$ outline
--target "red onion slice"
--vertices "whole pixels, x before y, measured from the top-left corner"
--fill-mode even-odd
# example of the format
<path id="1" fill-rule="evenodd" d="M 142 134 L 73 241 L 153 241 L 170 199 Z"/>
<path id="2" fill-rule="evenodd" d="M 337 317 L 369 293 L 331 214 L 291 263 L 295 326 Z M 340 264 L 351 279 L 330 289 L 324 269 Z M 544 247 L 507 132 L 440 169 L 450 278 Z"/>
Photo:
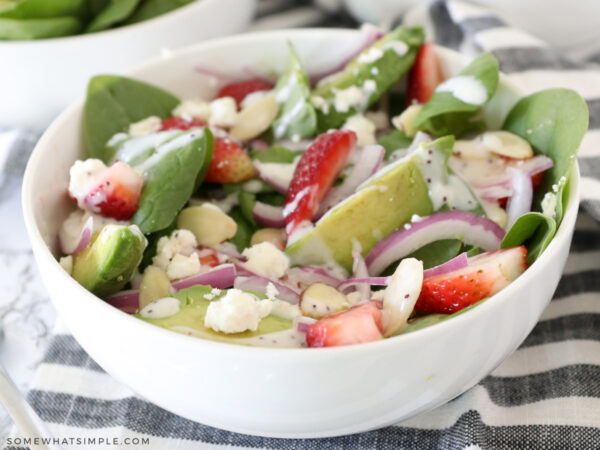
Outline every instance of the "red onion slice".
<path id="1" fill-rule="evenodd" d="M 306 333 L 306 332 L 310 326 L 310 325 L 314 324 L 317 320 L 309 317 L 303 316 L 299 316 L 293 319 L 293 326 L 296 330 L 297 332 L 302 333 Z"/>
<path id="2" fill-rule="evenodd" d="M 507 171 L 512 175 L 511 184 L 513 195 L 509 198 L 506 209 L 507 213 L 507 224 L 506 228 L 509 229 L 520 216 L 530 211 L 533 198 L 533 188 L 530 175 L 524 171 L 510 166 Z"/>
<path id="3" fill-rule="evenodd" d="M 265 226 L 275 228 L 283 228 L 285 224 L 283 217 L 283 208 L 278 206 L 274 206 L 258 201 L 256 201 L 252 211 L 252 215 L 257 222 Z"/>
<path id="4" fill-rule="evenodd" d="M 290 287 L 278 281 L 256 275 L 250 276 L 239 276 L 235 279 L 234 288 L 252 291 L 266 295 L 269 283 L 272 283 L 279 292 L 276 297 L 279 299 L 294 304 L 298 304 L 300 299 L 300 294 Z"/>
<path id="5" fill-rule="evenodd" d="M 236 275 L 236 270 L 233 264 L 222 264 L 206 272 L 187 278 L 172 283 L 172 287 L 176 291 L 189 287 L 197 285 L 207 285 L 219 289 L 225 289 L 233 286 Z"/>
<path id="6" fill-rule="evenodd" d="M 425 279 L 440 275 L 464 268 L 468 265 L 468 260 L 466 252 L 464 252 L 449 260 L 444 263 L 429 269 L 425 270 L 423 273 L 423 278 Z"/>
<path id="7" fill-rule="evenodd" d="M 128 314 L 134 314 L 138 312 L 139 306 L 139 290 L 126 290 L 117 293 L 103 300 L 113 306 Z"/>
<path id="8" fill-rule="evenodd" d="M 358 186 L 370 177 L 377 172 L 383 161 L 385 153 L 384 147 L 377 145 L 373 145 L 364 147 L 355 153 L 357 155 L 353 166 L 348 175 L 340 185 L 332 188 L 321 203 L 316 217 L 317 219 L 324 215 L 328 210 L 355 192 Z"/>
<path id="9" fill-rule="evenodd" d="M 436 240 L 461 238 L 466 244 L 475 245 L 487 251 L 499 249 L 505 231 L 490 219 L 463 211 L 448 211 L 433 214 L 394 232 L 382 240 L 371 250 L 366 259 L 368 270 L 371 275 L 377 275 L 394 262 L 424 246 Z"/>
<path id="10" fill-rule="evenodd" d="M 236 258 L 242 260 L 246 260 L 237 249 L 235 245 L 229 242 L 224 242 L 213 247 L 217 252 L 230 258 Z"/>
<path id="11" fill-rule="evenodd" d="M 93 216 L 90 216 L 83 225 L 79 235 L 79 239 L 75 239 L 72 241 L 68 241 L 65 239 L 59 239 L 61 249 L 64 254 L 74 254 L 79 252 L 85 249 L 88 245 L 91 239 L 93 231 Z"/>
<path id="12" fill-rule="evenodd" d="M 311 266 L 300 266 L 289 269 L 287 273 L 288 281 L 296 285 L 301 285 L 308 286 L 318 282 L 335 287 L 344 280 L 330 271 L 321 267 Z"/>
<path id="13" fill-rule="evenodd" d="M 391 277 L 375 277 L 355 278 L 351 278 L 342 282 L 338 284 L 336 288 L 341 292 L 345 291 L 350 287 L 363 285 L 374 286 L 387 286 Z"/>
<path id="14" fill-rule="evenodd" d="M 254 139 L 250 141 L 250 146 L 253 150 L 258 151 L 262 151 L 266 150 L 270 148 L 270 145 L 266 142 L 260 139 Z"/>
<path id="15" fill-rule="evenodd" d="M 512 163 L 508 166 L 522 171 L 528 174 L 530 177 L 550 169 L 554 164 L 553 160 L 544 155 L 538 155 L 532 158 L 517 161 Z M 500 186 L 511 187 L 511 181 L 513 177 L 507 169 L 503 178 L 494 180 L 496 181 L 487 185 L 476 186 L 476 188 L 481 189 Z"/>

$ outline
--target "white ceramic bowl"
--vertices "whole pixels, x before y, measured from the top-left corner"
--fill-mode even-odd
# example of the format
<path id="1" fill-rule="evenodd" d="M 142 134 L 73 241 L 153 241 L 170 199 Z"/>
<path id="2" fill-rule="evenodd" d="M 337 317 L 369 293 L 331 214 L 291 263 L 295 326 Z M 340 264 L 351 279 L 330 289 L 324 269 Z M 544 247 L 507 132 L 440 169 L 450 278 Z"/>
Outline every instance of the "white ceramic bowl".
<path id="1" fill-rule="evenodd" d="M 245 29 L 253 16 L 256 0 L 198 0 L 174 11 L 141 23 L 91 34 L 51 39 L 28 41 L 0 41 L 0 59 L 1 63 L 0 78 L 0 127 L 24 127 L 42 130 L 69 104 L 81 96 L 90 77 L 99 73 L 119 73 L 150 58 L 158 57 L 162 52 L 193 44 L 209 38 L 235 33 Z"/>
<path id="2" fill-rule="evenodd" d="M 105 370 L 149 400 L 170 411 L 199 422 L 237 432 L 274 437 L 303 438 L 342 435 L 385 426 L 443 404 L 476 384 L 517 348 L 537 322 L 557 286 L 568 252 L 578 206 L 578 172 L 572 171 L 569 205 L 558 233 L 543 255 L 520 277 L 492 299 L 463 315 L 420 331 L 374 343 L 326 349 L 284 349 L 250 348 L 207 341 L 171 332 L 122 313 L 85 290 L 63 271 L 53 256 L 58 226 L 73 206 L 67 198 L 68 170 L 75 159 L 84 157 L 80 128 L 83 102 L 79 101 L 67 109 L 48 129 L 33 152 L 26 171 L 23 192 L 23 207 L 27 228 L 39 268 L 55 306 L 78 342 Z M 234 37 L 198 45 L 180 52 L 167 61 L 158 60 L 132 71 L 130 75 L 156 83 L 181 95 L 209 95 L 213 90 L 194 69 L 197 64 L 214 65 L 230 73 L 243 75 L 243 67 L 256 67 L 266 71 L 283 69 L 287 54 L 286 40 L 291 39 L 310 72 L 337 65 L 348 42 L 358 37 L 354 30 L 287 30 Z M 516 95 L 503 78 L 501 101 L 495 101 L 488 114 L 496 124 L 516 100 Z M 468 62 L 459 54 L 439 48 L 445 75 L 455 74 Z"/>

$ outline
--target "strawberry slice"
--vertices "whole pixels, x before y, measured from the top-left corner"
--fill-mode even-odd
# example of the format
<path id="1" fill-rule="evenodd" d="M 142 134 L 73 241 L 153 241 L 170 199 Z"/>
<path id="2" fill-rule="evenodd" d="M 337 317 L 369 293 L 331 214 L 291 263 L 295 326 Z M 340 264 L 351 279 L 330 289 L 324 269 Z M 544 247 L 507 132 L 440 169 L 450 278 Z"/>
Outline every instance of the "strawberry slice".
<path id="1" fill-rule="evenodd" d="M 283 214 L 288 237 L 303 222 L 312 220 L 318 209 L 320 203 L 331 188 L 337 177 L 348 162 L 357 141 L 357 134 L 350 130 L 335 130 L 319 135 L 303 154 L 295 170 L 293 178 L 288 189 L 283 209 Z"/>
<path id="2" fill-rule="evenodd" d="M 172 130 L 173 129 L 186 130 L 197 127 L 203 127 L 207 125 L 207 123 L 201 120 L 197 119 L 187 120 L 183 118 L 179 117 L 170 117 L 162 120 L 162 125 L 160 131 Z"/>
<path id="3" fill-rule="evenodd" d="M 376 302 L 369 302 L 359 304 L 343 312 L 322 318 L 308 327 L 306 334 L 306 340 L 309 347 L 327 347 L 349 345 L 374 341 L 382 339 L 382 313 Z"/>
<path id="4" fill-rule="evenodd" d="M 214 267 L 219 265 L 219 259 L 217 251 L 211 247 L 207 247 L 199 246 L 198 249 L 198 254 L 201 265 L 206 266 Z"/>
<path id="5" fill-rule="evenodd" d="M 425 279 L 423 285 L 420 296 L 415 306 L 416 310 L 431 313 L 451 314 L 475 303 L 498 292 L 524 272 L 527 267 L 526 261 L 527 249 L 523 246 L 484 253 L 470 258 L 467 267 L 448 273 Z"/>
<path id="6" fill-rule="evenodd" d="M 233 97 L 235 100 L 239 108 L 246 96 L 254 92 L 273 89 L 274 85 L 266 80 L 258 79 L 253 79 L 239 82 L 228 84 L 221 88 L 215 98 L 228 97 Z"/>
<path id="7" fill-rule="evenodd" d="M 235 142 L 229 138 L 215 137 L 213 155 L 205 180 L 206 182 L 227 183 L 236 183 L 248 180 L 254 176 L 254 170 L 252 162 L 248 154 Z"/>
<path id="8" fill-rule="evenodd" d="M 443 81 L 443 77 L 440 65 L 435 50 L 435 45 L 431 42 L 426 42 L 420 48 L 418 52 L 414 63 L 408 75 L 407 81 L 406 98 L 406 105 L 409 106 L 416 103 L 423 104 L 427 102 L 433 94 L 437 86 Z"/>
<path id="9" fill-rule="evenodd" d="M 99 213 L 103 216 L 113 218 L 119 220 L 128 220 L 133 216 L 137 208 L 143 185 L 143 176 L 136 171 L 124 162 L 118 161 L 97 175 L 90 183 L 90 189 L 83 197 L 83 203 L 87 209 Z"/>

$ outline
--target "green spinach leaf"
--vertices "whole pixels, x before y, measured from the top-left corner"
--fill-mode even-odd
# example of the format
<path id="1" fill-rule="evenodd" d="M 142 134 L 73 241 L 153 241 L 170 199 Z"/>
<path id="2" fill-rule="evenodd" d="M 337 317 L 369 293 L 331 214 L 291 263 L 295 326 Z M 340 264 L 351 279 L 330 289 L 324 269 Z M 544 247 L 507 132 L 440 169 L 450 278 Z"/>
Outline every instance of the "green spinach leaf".
<path id="1" fill-rule="evenodd" d="M 152 233 L 168 227 L 173 221 L 179 211 L 188 201 L 195 190 L 198 176 L 206 162 L 206 153 L 213 148 L 213 137 L 209 129 L 205 128 L 200 136 L 190 141 L 191 137 L 185 137 L 189 140 L 184 146 L 172 148 L 176 144 L 175 140 L 169 141 L 159 148 L 156 153 L 143 164 L 147 165 L 151 158 L 157 158 L 157 162 L 150 165 L 148 169 L 144 170 L 145 181 L 138 208 L 131 222 L 138 225 L 144 234 Z"/>
<path id="2" fill-rule="evenodd" d="M 425 245 L 411 254 L 404 257 L 405 258 L 415 258 L 423 262 L 424 269 L 428 269 L 444 263 L 458 255 L 462 246 L 462 241 L 458 239 L 447 239 L 433 242 Z M 392 264 L 383 272 L 382 276 L 392 275 L 395 271 L 400 261 L 397 261 Z"/>
<path id="3" fill-rule="evenodd" d="M 95 32 L 107 29 L 108 28 L 123 21 L 133 13 L 140 0 L 113 0 L 97 15 L 86 28 L 86 32 Z"/>
<path id="4" fill-rule="evenodd" d="M 120 132 L 126 131 L 130 124 L 154 115 L 163 118 L 170 116 L 172 111 L 180 102 L 178 98 L 159 88 L 143 82 L 120 76 L 106 75 L 100 75 L 91 79 L 88 85 L 86 101 L 83 114 L 83 135 L 89 156 L 108 162 L 112 159 L 115 150 L 106 146 L 111 137 Z"/>
<path id="5" fill-rule="evenodd" d="M 437 136 L 450 135 L 457 137 L 468 131 L 479 130 L 484 126 L 483 122 L 475 120 L 475 116 L 482 108 L 483 104 L 466 103 L 455 96 L 452 92 L 444 91 L 436 91 L 427 103 L 422 108 L 415 121 L 415 127 Z M 487 52 L 481 54 L 459 73 L 458 77 L 466 77 L 473 78 L 482 84 L 485 88 L 487 95 L 485 103 L 491 99 L 497 89 L 499 77 L 499 65 L 495 57 L 491 53 Z"/>
<path id="6" fill-rule="evenodd" d="M 424 39 L 423 29 L 419 27 L 411 28 L 401 26 L 388 33 L 348 63 L 342 71 L 323 80 L 317 86 L 313 93 L 312 102 L 317 107 L 318 125 L 319 131 L 323 132 L 333 128 L 338 128 L 351 116 L 364 111 L 372 105 L 412 67 L 418 50 Z M 344 105 L 340 110 L 336 109 L 336 103 L 341 106 L 335 99 L 339 92 L 346 89 L 361 90 L 363 100 L 355 102 L 351 105 Z"/>
<path id="7" fill-rule="evenodd" d="M 394 152 L 399 149 L 405 149 L 409 147 L 413 140 L 413 138 L 406 136 L 401 130 L 395 129 L 389 133 L 379 138 L 378 144 L 385 148 L 385 157 L 386 161 L 390 156 Z"/>
<path id="8" fill-rule="evenodd" d="M 8 2 L 3 6 L 0 2 L 0 17 L 16 19 L 37 19 L 64 18 L 67 16 L 74 16 L 79 17 L 86 11 L 86 0 L 20 0 L 22 1 Z"/>
<path id="9" fill-rule="evenodd" d="M 273 134 L 276 139 L 295 136 L 304 137 L 310 137 L 315 134 L 317 123 L 315 110 L 309 100 L 310 94 L 310 82 L 299 57 L 296 53 L 291 43 L 288 42 L 289 48 L 289 56 L 286 71 L 279 79 L 275 87 L 275 98 L 280 105 L 280 110 L 271 127 Z"/>
<path id="10" fill-rule="evenodd" d="M 244 215 L 239 207 L 234 207 L 228 214 L 231 218 L 235 220 L 238 226 L 238 229 L 234 237 L 230 241 L 236 246 L 237 250 L 241 252 L 246 248 L 250 246 L 251 237 L 257 228 L 247 221 Z"/>
<path id="11" fill-rule="evenodd" d="M 273 146 L 266 150 L 262 151 L 251 151 L 250 155 L 252 159 L 257 160 L 264 163 L 291 163 L 299 156 L 304 152 L 298 151 L 293 151 L 286 148 L 282 146 Z"/>
<path id="12" fill-rule="evenodd" d="M 28 19 L 20 19 L 0 18 L 0 40 L 26 40 L 52 38 L 66 36 L 78 33 L 81 29 L 81 23 L 76 17 L 56 17 L 54 18 Z"/>
<path id="13" fill-rule="evenodd" d="M 256 202 L 256 195 L 251 193 L 242 191 L 238 194 L 239 204 L 240 209 L 245 218 L 248 222 L 254 226 L 258 226 L 253 216 L 253 209 Z"/>
<path id="14" fill-rule="evenodd" d="M 554 161 L 554 166 L 549 170 L 545 172 L 542 182 L 536 191 L 534 199 L 534 209 L 541 212 L 541 200 L 547 192 L 555 192 L 558 198 L 556 212 L 556 222 L 560 223 L 564 206 L 562 200 L 562 195 L 568 175 L 576 159 L 578 149 L 588 128 L 589 120 L 588 108 L 585 102 L 576 92 L 566 89 L 550 89 L 533 94 L 522 99 L 514 106 L 505 121 L 503 129 L 516 134 L 528 141 L 536 151 L 549 157 Z M 556 191 L 552 188 L 556 184 Z"/>
<path id="15" fill-rule="evenodd" d="M 144 0 L 143 2 L 130 18 L 124 23 L 129 24 L 136 23 L 153 18 L 171 11 L 194 1 L 196 0 Z"/>
<path id="16" fill-rule="evenodd" d="M 502 241 L 502 248 L 514 247 L 515 246 L 524 245 L 528 248 L 527 260 L 529 264 L 535 261 L 551 241 L 556 231 L 557 226 L 555 220 L 539 212 L 529 212 L 518 218 L 505 235 Z"/>

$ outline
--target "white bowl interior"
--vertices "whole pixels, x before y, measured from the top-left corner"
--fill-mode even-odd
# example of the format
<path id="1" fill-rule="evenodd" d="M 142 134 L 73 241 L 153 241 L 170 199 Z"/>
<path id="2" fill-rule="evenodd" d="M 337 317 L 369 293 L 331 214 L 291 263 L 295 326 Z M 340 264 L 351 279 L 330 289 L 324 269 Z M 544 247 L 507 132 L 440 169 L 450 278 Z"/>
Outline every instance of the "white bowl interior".
<path id="1" fill-rule="evenodd" d="M 27 227 L 42 274 L 57 308 L 77 339 L 101 366 L 145 397 L 180 415 L 212 425 L 244 433 L 283 437 L 321 437 L 361 431 L 389 424 L 445 402 L 474 385 L 517 347 L 533 327 L 556 287 L 567 253 L 578 207 L 578 177 L 576 168 L 572 174 L 570 199 L 564 220 L 554 240 L 539 260 L 515 282 L 490 301 L 457 318 L 411 334 L 371 344 L 319 350 L 247 348 L 211 342 L 176 334 L 130 317 L 109 306 L 82 288 L 61 269 L 49 249 L 55 250 L 57 228 L 73 207 L 66 195 L 69 168 L 76 159 L 85 157 L 81 136 L 81 113 L 83 104 L 81 100 L 65 111 L 44 134 L 30 160 L 24 181 L 23 206 Z M 221 72 L 241 78 L 257 73 L 271 75 L 283 69 L 287 54 L 287 39 L 292 41 L 310 73 L 318 73 L 338 65 L 356 46 L 358 32 L 348 30 L 287 30 L 229 38 L 196 46 L 174 54 L 167 60 L 154 61 L 131 71 L 131 76 L 154 83 L 183 97 L 210 97 L 217 88 L 198 68 L 216 68 Z M 501 96 L 488 107 L 487 119 L 497 127 L 517 97 L 516 90 L 502 77 Z M 449 50 L 438 49 L 446 76 L 455 74 L 469 61 Z M 166 383 L 168 377 L 178 377 L 179 387 Z M 190 353 L 202 355 L 202 361 L 189 360 Z M 315 412 L 314 398 L 320 398 L 320 412 Z M 520 305 L 519 298 L 530 299 L 527 307 Z M 194 379 L 202 379 L 206 386 L 192 383 Z M 514 311 L 518 306 L 522 315 L 514 317 Z M 111 328 L 110 336 L 103 332 L 107 326 Z M 410 371 L 403 361 L 410 361 Z M 463 350 L 454 354 L 460 344 Z"/>

